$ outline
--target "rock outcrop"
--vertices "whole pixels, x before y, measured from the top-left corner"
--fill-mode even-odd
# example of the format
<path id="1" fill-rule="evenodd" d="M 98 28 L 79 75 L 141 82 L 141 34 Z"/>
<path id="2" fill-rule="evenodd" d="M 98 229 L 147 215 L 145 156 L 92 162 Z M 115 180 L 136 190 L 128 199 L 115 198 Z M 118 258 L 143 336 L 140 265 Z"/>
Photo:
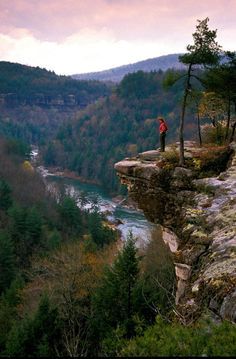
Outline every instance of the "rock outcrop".
<path id="1" fill-rule="evenodd" d="M 85 108 L 88 103 L 79 99 L 75 95 L 71 94 L 67 95 L 53 95 L 55 96 L 47 95 L 42 93 L 34 94 L 30 96 L 20 96 L 15 93 L 8 93 L 4 94 L 0 94 L 0 105 L 8 107 L 15 107 L 28 105 L 33 107 L 33 105 L 45 108 L 56 108 L 64 110 L 64 109 Z"/>
<path id="2" fill-rule="evenodd" d="M 166 152 L 162 155 L 158 150 L 141 153 L 136 158 L 126 159 L 115 164 L 115 168 L 122 183 L 128 186 L 129 194 L 150 221 L 161 224 L 163 229 L 163 239 L 172 252 L 175 265 L 177 282 L 176 303 L 178 310 L 186 321 L 195 319 L 206 309 L 219 318 L 227 319 L 236 323 L 236 144 L 231 144 L 227 151 L 219 152 L 218 158 L 219 162 L 229 160 L 227 169 L 216 177 L 198 178 L 194 166 L 197 168 L 199 164 L 199 154 L 210 153 L 210 148 L 198 148 L 195 143 L 187 142 L 185 152 L 186 160 L 191 162 L 191 169 L 179 167 L 174 161 L 176 153 L 176 146 L 168 147 Z"/>

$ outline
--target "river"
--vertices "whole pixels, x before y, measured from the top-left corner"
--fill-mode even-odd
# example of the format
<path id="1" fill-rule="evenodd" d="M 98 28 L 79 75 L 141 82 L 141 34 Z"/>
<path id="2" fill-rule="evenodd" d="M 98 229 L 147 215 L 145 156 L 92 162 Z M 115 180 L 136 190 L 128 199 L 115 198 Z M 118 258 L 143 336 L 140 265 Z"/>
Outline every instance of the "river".
<path id="1" fill-rule="evenodd" d="M 108 220 L 114 223 L 119 223 L 115 227 L 120 231 L 122 239 L 126 238 L 130 231 L 137 239 L 137 245 L 141 246 L 151 238 L 151 231 L 154 225 L 147 221 L 145 217 L 141 211 L 134 210 L 120 204 L 115 203 L 106 191 L 105 189 L 99 186 L 91 184 L 83 183 L 77 180 L 52 175 L 44 168 L 39 166 L 39 171 L 46 180 L 48 184 L 64 185 L 67 192 L 69 194 L 77 199 L 78 206 L 85 209 L 92 209 L 95 202 L 100 212 L 104 212 Z"/>

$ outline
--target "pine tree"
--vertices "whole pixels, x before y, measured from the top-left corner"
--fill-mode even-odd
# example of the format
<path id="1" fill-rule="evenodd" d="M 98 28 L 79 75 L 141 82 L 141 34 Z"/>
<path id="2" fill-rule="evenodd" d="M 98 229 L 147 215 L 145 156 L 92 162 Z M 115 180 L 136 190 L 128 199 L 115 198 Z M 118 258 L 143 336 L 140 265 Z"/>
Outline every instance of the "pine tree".
<path id="1" fill-rule="evenodd" d="M 183 98 L 181 115 L 179 129 L 180 151 L 180 165 L 183 166 L 185 161 L 184 160 L 184 135 L 183 137 L 185 115 L 188 97 L 191 92 L 192 87 L 191 80 L 194 78 L 198 80 L 198 76 L 195 76 L 193 72 L 197 65 L 199 68 L 199 65 L 206 66 L 212 66 L 217 64 L 219 60 L 220 47 L 216 41 L 216 30 L 209 30 L 208 25 L 209 18 L 202 20 L 203 21 L 198 20 L 198 25 L 196 26 L 196 30 L 193 34 L 194 44 L 187 46 L 188 53 L 185 54 L 179 57 L 180 62 L 188 66 L 187 69 L 186 79 Z"/>
<path id="2" fill-rule="evenodd" d="M 4 291 L 0 298 L 0 356 L 4 356 L 5 346 L 8 336 L 13 324 L 18 318 L 17 309 L 21 301 L 20 293 L 24 283 L 21 277 L 18 277 L 14 280 L 13 280 L 9 288 Z"/>
<path id="3" fill-rule="evenodd" d="M 26 317 L 20 322 L 16 322 L 9 335 L 6 347 L 6 354 L 7 356 L 42 357 L 56 356 L 54 343 L 55 345 L 56 341 L 59 345 L 59 332 L 58 313 L 56 309 L 52 307 L 47 296 L 43 296 L 40 303 L 37 311 L 32 318 Z"/>
<path id="4" fill-rule="evenodd" d="M 4 180 L 0 180 L 0 209 L 7 210 L 12 204 L 11 189 L 7 182 Z"/>
<path id="5" fill-rule="evenodd" d="M 28 241 L 27 246 L 33 247 L 37 245 L 39 242 L 41 237 L 42 231 L 42 220 L 41 216 L 35 207 L 32 208 L 27 211 L 26 221 L 26 225 L 27 241 Z"/>
<path id="6" fill-rule="evenodd" d="M 101 334 L 101 339 L 106 337 L 113 330 L 122 327 L 124 332 L 124 337 L 131 337 L 134 333 L 135 329 L 134 316 L 138 312 L 138 308 L 134 307 L 137 301 L 136 294 L 136 288 L 138 283 L 139 265 L 139 258 L 137 254 L 137 249 L 135 245 L 135 240 L 131 233 L 127 239 L 122 250 L 119 254 L 113 265 L 106 269 L 102 282 L 93 299 L 95 318 L 95 324 L 96 330 Z"/>
<path id="7" fill-rule="evenodd" d="M 92 240 L 96 245 L 98 248 L 102 248 L 105 245 L 115 240 L 116 236 L 115 232 L 111 229 L 103 225 L 103 218 L 101 214 L 96 210 L 89 214 L 88 219 L 88 228 L 91 235 Z"/>
<path id="8" fill-rule="evenodd" d="M 35 248 L 39 245 L 41 239 L 42 229 L 42 219 L 39 213 L 35 207 L 28 209 L 15 205 L 9 209 L 9 215 L 10 219 L 9 232 L 11 236 L 12 240 L 14 244 L 14 249 L 17 259 L 19 266 L 27 266 L 29 263 L 29 258 L 33 252 Z"/>
<path id="9" fill-rule="evenodd" d="M 0 232 L 0 293 L 4 291 L 10 284 L 15 274 L 15 259 L 12 242 L 8 234 L 3 232 Z"/>
<path id="10" fill-rule="evenodd" d="M 236 110 L 236 52 L 229 52 L 229 51 L 225 53 L 225 57 L 226 61 L 215 68 L 211 69 L 207 72 L 204 80 L 204 84 L 208 91 L 211 92 L 213 91 L 219 98 L 223 100 L 226 106 L 227 116 L 226 127 L 225 140 L 229 139 L 229 129 L 232 116 L 232 105 L 234 105 L 234 110 Z"/>
<path id="11" fill-rule="evenodd" d="M 67 196 L 65 196 L 65 197 L 59 205 L 59 213 L 63 231 L 69 233 L 70 235 L 75 234 L 79 234 L 81 233 L 81 229 L 82 219 L 81 212 L 74 198 Z"/>

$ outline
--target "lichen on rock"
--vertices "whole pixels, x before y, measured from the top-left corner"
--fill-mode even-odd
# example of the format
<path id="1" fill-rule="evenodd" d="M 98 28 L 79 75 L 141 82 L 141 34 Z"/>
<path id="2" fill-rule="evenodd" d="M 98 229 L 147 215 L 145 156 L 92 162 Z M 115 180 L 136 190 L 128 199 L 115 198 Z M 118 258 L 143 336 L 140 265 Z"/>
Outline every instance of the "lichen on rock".
<path id="1" fill-rule="evenodd" d="M 231 144 L 227 149 L 213 149 L 212 161 L 209 148 L 198 148 L 195 143 L 190 142 L 185 145 L 186 162 L 190 163 L 190 168 L 181 168 L 176 162 L 176 146 L 169 146 L 164 154 L 157 151 L 148 151 L 138 155 L 135 159 L 127 159 L 116 164 L 115 168 L 121 181 L 128 186 L 130 196 L 143 211 L 149 221 L 161 224 L 163 229 L 163 239 L 172 252 L 173 260 L 176 264 L 177 287 L 176 296 L 176 303 L 181 311 L 182 306 L 191 318 L 191 309 L 195 314 L 203 312 L 205 308 L 214 311 L 214 315 L 235 321 L 236 301 L 235 285 L 236 281 L 236 144 Z M 202 168 L 206 170 L 208 162 L 211 173 L 214 166 L 222 169 L 223 172 L 214 177 L 199 178 Z M 223 168 L 224 160 L 231 158 L 228 168 Z M 217 159 L 218 153 L 220 164 L 217 166 Z"/>

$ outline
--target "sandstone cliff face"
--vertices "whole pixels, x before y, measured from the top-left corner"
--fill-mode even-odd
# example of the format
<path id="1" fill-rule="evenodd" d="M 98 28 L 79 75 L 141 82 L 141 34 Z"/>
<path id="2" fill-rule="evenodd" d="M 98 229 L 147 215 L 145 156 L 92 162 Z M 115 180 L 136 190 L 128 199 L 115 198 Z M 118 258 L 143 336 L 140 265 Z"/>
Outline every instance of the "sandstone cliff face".
<path id="1" fill-rule="evenodd" d="M 227 170 L 216 177 L 196 179 L 196 173 L 192 170 L 171 164 L 171 152 L 177 150 L 169 147 L 163 157 L 159 151 L 150 151 L 140 154 L 135 158 L 122 161 L 115 164 L 115 168 L 122 183 L 127 185 L 131 198 L 135 200 L 148 219 L 152 222 L 161 224 L 163 229 L 163 239 L 172 252 L 175 265 L 177 282 L 176 303 L 178 310 L 187 322 L 196 318 L 207 308 L 210 312 L 220 318 L 236 321 L 236 144 L 231 144 L 231 155 Z M 185 155 L 194 162 L 196 153 L 205 149 L 197 149 L 195 143 L 186 143 L 186 150 Z"/>
<path id="2" fill-rule="evenodd" d="M 33 105 L 41 107 L 48 108 L 68 109 L 77 107 L 83 108 L 88 104 L 83 101 L 79 101 L 76 96 L 72 94 L 63 96 L 61 95 L 50 96 L 42 93 L 32 95 L 28 97 L 21 97 L 14 93 L 8 93 L 6 94 L 0 94 L 0 105 L 10 107 L 16 107 L 24 105 L 29 105 L 33 106 Z"/>

